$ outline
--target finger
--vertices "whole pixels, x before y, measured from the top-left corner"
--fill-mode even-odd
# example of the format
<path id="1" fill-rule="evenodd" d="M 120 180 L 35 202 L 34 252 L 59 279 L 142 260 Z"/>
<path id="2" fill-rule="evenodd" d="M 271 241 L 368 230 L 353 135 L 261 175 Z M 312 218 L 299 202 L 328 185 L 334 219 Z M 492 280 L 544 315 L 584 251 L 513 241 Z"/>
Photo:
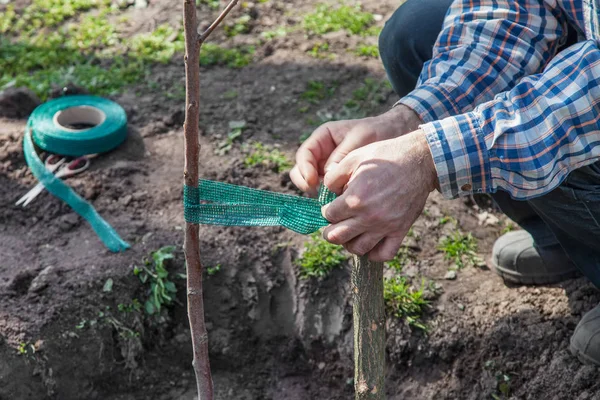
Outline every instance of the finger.
<path id="1" fill-rule="evenodd" d="M 357 157 L 354 157 L 352 153 L 349 154 L 334 167 L 327 172 L 324 177 L 324 184 L 333 192 L 340 195 L 347 184 L 355 168 L 355 164 L 357 161 Z"/>
<path id="2" fill-rule="evenodd" d="M 310 187 L 316 187 L 319 183 L 319 175 L 322 171 L 318 168 L 323 165 L 335 148 L 336 144 L 333 134 L 330 128 L 330 124 L 324 124 L 317 128 L 305 142 L 300 147 L 296 154 L 296 161 L 300 174 Z"/>
<path id="3" fill-rule="evenodd" d="M 349 219 L 343 221 L 339 223 L 330 225 L 324 229 L 323 234 L 324 239 L 333 244 L 343 245 L 356 237 L 364 232 L 364 228 L 360 225 L 356 219 Z"/>
<path id="4" fill-rule="evenodd" d="M 294 185 L 304 192 L 308 193 L 310 196 L 315 197 L 318 195 L 318 191 L 315 187 L 311 187 L 306 181 L 296 166 L 290 171 L 290 178 Z"/>
<path id="5" fill-rule="evenodd" d="M 362 256 L 368 253 L 380 242 L 383 237 L 377 233 L 363 233 L 357 237 L 346 244 L 345 248 L 350 252 L 357 255 Z"/>
<path id="6" fill-rule="evenodd" d="M 354 216 L 357 212 L 356 206 L 358 203 L 355 195 L 341 195 L 330 203 L 326 204 L 321 208 L 322 216 L 330 222 L 334 224 L 348 219 Z"/>
<path id="7" fill-rule="evenodd" d="M 377 262 L 383 262 L 391 260 L 395 257 L 399 250 L 402 244 L 403 238 L 401 237 L 387 237 L 376 245 L 369 253 L 369 260 Z"/>

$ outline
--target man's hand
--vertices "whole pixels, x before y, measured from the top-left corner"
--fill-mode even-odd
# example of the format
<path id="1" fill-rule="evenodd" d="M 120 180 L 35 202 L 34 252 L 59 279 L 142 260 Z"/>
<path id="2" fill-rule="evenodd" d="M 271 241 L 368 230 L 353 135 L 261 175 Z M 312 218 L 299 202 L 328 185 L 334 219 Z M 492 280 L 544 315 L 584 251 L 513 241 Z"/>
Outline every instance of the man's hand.
<path id="1" fill-rule="evenodd" d="M 397 137 L 415 130 L 422 122 L 417 114 L 406 106 L 400 105 L 385 113 L 376 117 L 362 119 L 330 122 L 320 126 L 313 133 L 302 145 L 296 155 L 296 164 L 290 173 L 291 180 L 299 189 L 316 195 L 320 181 L 329 167 L 339 162 L 352 151 L 368 144 Z"/>
<path id="2" fill-rule="evenodd" d="M 369 254 L 369 258 L 374 261 L 388 261 L 396 255 L 407 232 L 422 211 L 429 193 L 437 186 L 437 175 L 430 151 L 423 132 L 418 130 L 404 136 L 367 145 L 351 152 L 336 166 L 325 174 L 324 183 L 331 190 L 341 195 L 331 203 L 323 207 L 323 216 L 333 224 L 324 229 L 323 237 L 331 243 L 344 245 L 347 250 L 358 255 Z"/>

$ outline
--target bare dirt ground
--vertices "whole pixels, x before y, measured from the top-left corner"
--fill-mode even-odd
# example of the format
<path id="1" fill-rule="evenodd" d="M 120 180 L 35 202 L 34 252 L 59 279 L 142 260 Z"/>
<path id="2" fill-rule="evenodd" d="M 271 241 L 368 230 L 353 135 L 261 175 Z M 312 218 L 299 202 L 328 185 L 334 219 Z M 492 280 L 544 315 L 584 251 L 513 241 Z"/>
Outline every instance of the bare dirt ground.
<path id="1" fill-rule="evenodd" d="M 164 96 L 166 91 L 183 85 L 183 62 L 179 59 L 152 69 L 156 87 L 133 87 L 112 98 L 124 106 L 129 116 L 129 139 L 118 149 L 94 160 L 90 172 L 70 180 L 72 187 L 85 196 L 133 247 L 120 255 L 107 252 L 87 224 L 57 199 L 45 194 L 24 210 L 13 204 L 34 182 L 25 165 L 21 145 L 26 120 L 0 119 L 0 380 L 0 400 L 45 399 L 192 400 L 195 391 L 183 280 L 176 279 L 178 303 L 159 321 L 146 318 L 127 322 L 137 324 L 141 337 L 125 337 L 114 324 L 102 322 L 99 314 L 118 317 L 117 306 L 141 295 L 143 287 L 131 271 L 152 251 L 164 245 L 177 245 L 177 257 L 170 266 L 171 273 L 184 273 L 183 252 L 182 170 L 183 164 L 182 99 Z M 600 301 L 599 293 L 583 278 L 550 287 L 509 287 L 482 263 L 459 270 L 457 280 L 443 279 L 451 264 L 438 249 L 439 240 L 456 229 L 472 233 L 479 243 L 478 254 L 485 259 L 505 225 L 504 217 L 468 199 L 445 201 L 437 194 L 432 194 L 411 238 L 407 238 L 411 256 L 403 272 L 410 277 L 429 279 L 438 288 L 424 319 L 430 331 L 426 334 L 391 316 L 387 322 L 387 393 L 389 399 L 600 399 L 600 374 L 597 368 L 580 364 L 568 351 L 568 341 L 579 318 Z M 300 280 L 294 262 L 306 238 L 280 228 L 201 227 L 202 260 L 206 266 L 222 265 L 221 271 L 205 279 L 205 303 L 214 380 L 218 399 L 352 399 L 351 306 L 348 293 L 349 265 L 320 280 Z M 302 134 L 313 129 L 309 121 L 319 111 L 337 112 L 368 77 L 381 82 L 385 74 L 378 60 L 356 56 L 346 50 L 357 39 L 343 34 L 327 37 L 334 59 L 309 56 L 316 39 L 306 39 L 302 32 L 295 32 L 259 45 L 253 63 L 242 69 L 215 67 L 202 69 L 201 142 L 201 176 L 280 192 L 297 193 L 285 173 L 275 173 L 271 167 L 245 167 L 243 150 L 237 142 L 227 155 L 214 154 L 227 134 L 229 120 L 247 121 L 240 143 L 254 140 L 276 145 L 292 158 Z M 231 39 L 218 32 L 212 41 L 257 44 L 260 32 L 278 26 L 294 26 L 317 2 L 273 1 L 257 4 L 251 32 Z M 165 21 L 180 26 L 180 1 L 151 1 L 148 9 L 128 9 L 131 32 L 146 31 Z M 298 111 L 308 81 L 339 82 L 334 95 L 304 113 Z M 397 6 L 396 2 L 365 0 L 362 7 L 386 19 Z M 387 111 L 397 98 L 389 88 L 368 113 Z M 439 223 L 444 216 L 455 217 L 457 225 Z M 114 281 L 112 292 L 102 291 L 108 277 Z M 209 8 L 201 7 L 201 20 L 208 21 Z M 236 97 L 224 95 L 234 89 Z"/>

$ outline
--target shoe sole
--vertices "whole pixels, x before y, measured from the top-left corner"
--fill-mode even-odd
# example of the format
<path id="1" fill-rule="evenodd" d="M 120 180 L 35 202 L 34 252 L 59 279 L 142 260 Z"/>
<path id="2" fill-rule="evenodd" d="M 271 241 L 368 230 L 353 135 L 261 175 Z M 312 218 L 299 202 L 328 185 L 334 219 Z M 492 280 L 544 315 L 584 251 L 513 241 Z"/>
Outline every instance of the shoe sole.
<path id="1" fill-rule="evenodd" d="M 494 271 L 506 281 L 513 283 L 531 285 L 544 285 L 558 283 L 575 278 L 581 275 L 578 270 L 570 270 L 559 274 L 547 275 L 524 275 L 514 271 L 506 269 L 497 265 L 492 259 L 490 262 Z"/>
<path id="2" fill-rule="evenodd" d="M 571 341 L 570 344 L 569 349 L 572 355 L 576 357 L 580 362 L 587 365 L 591 365 L 600 366 L 600 361 L 596 360 L 593 359 L 582 352 L 578 349 L 577 348 Z"/>

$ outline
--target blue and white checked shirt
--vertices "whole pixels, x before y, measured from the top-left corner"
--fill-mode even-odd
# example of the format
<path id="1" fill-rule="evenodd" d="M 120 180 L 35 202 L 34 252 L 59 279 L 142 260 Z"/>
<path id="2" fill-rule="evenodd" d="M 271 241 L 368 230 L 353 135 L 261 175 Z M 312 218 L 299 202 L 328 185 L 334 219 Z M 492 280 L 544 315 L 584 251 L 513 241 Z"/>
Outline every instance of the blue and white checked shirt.
<path id="1" fill-rule="evenodd" d="M 600 0 L 455 0 L 448 12 L 433 52 L 433 57 L 424 67 L 415 90 L 398 102 L 415 110 L 427 124 L 420 126 L 426 133 L 437 171 L 442 194 L 448 198 L 472 193 L 493 192 L 499 189 L 505 190 L 517 199 L 527 199 L 542 195 L 557 187 L 572 170 L 600 160 Z M 568 24 L 578 29 L 579 43 L 557 52 L 566 41 Z"/>

